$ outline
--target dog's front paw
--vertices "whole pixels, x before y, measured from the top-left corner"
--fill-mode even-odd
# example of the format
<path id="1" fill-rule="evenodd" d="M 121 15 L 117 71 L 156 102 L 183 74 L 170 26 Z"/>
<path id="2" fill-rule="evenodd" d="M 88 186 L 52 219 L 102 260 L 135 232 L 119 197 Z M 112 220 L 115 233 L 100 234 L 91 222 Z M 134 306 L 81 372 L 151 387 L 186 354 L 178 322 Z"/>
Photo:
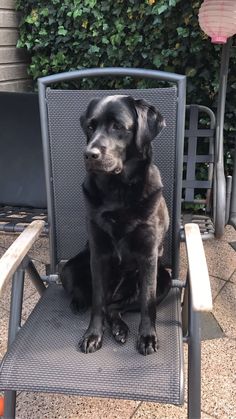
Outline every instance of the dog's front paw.
<path id="1" fill-rule="evenodd" d="M 141 334 L 139 336 L 137 345 L 139 353 L 144 355 L 148 355 L 153 353 L 156 352 L 159 346 L 159 345 L 156 333 L 153 333 L 149 334 L 145 334 L 147 335 Z"/>
<path id="2" fill-rule="evenodd" d="M 79 346 L 82 352 L 87 353 L 92 353 L 96 351 L 101 348 L 102 344 L 102 335 L 100 334 L 92 334 L 94 333 L 88 334 L 86 333 L 83 337 L 79 343 Z"/>
<path id="3" fill-rule="evenodd" d="M 123 344 L 126 342 L 129 329 L 127 325 L 121 320 L 117 321 L 112 323 L 112 333 L 116 341 Z"/>

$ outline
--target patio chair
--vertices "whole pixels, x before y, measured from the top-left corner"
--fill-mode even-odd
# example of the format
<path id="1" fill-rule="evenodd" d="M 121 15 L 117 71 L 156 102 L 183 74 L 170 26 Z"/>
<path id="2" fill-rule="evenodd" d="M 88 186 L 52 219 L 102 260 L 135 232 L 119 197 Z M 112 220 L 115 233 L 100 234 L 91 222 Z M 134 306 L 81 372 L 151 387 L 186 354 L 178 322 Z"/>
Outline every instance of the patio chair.
<path id="1" fill-rule="evenodd" d="M 38 97 L 38 93 L 14 92 L 0 92 L 0 125 L 1 129 L 0 142 L 0 231 L 9 232 L 22 232 L 25 227 L 35 219 L 42 219 L 47 220 L 46 201 L 46 192 L 43 159 Z"/>
<path id="2" fill-rule="evenodd" d="M 201 417 L 201 361 L 200 312 L 212 310 L 211 292 L 205 256 L 198 226 L 194 224 L 184 225 L 188 262 L 188 274 L 185 282 L 179 279 L 179 257 L 181 214 L 181 199 L 185 104 L 185 76 L 152 70 L 117 68 L 102 68 L 68 72 L 39 79 L 40 108 L 47 192 L 51 265 L 46 287 L 35 270 L 29 273 L 42 296 L 25 324 L 21 327 L 21 309 L 24 274 L 29 262 L 27 252 L 44 227 L 44 221 L 34 221 L 15 241 L 0 261 L 0 289 L 13 274 L 8 349 L 1 366 L 0 389 L 5 391 L 5 417 L 13 418 L 15 414 L 16 391 L 46 392 L 150 401 L 182 405 L 184 401 L 184 376 L 183 341 L 188 343 L 188 417 L 197 419 Z M 89 313 L 74 315 L 69 308 L 69 301 L 60 283 L 60 263 L 78 253 L 84 246 L 87 240 L 85 224 L 85 213 L 81 185 L 84 176 L 83 151 L 85 140 L 79 122 L 79 116 L 85 109 L 91 98 L 120 93 L 132 95 L 137 98 L 143 98 L 160 109 L 166 120 L 166 127 L 153 145 L 154 159 L 161 171 L 164 185 L 164 193 L 170 213 L 171 224 L 166 241 L 163 262 L 172 271 L 172 287 L 168 295 L 157 308 L 157 324 L 160 347 L 157 353 L 146 357 L 139 354 L 136 349 L 136 339 L 139 313 L 129 313 L 126 318 L 130 331 L 129 339 L 124 346 L 117 345 L 106 329 L 103 347 L 95 353 L 87 355 L 77 350 L 78 339 L 82 336 L 89 322 Z M 63 90 L 54 88 L 57 83 L 95 77 L 127 77 L 149 79 L 157 84 L 161 81 L 171 83 L 171 87 L 158 87 L 149 89 L 121 90 Z"/>
<path id="3" fill-rule="evenodd" d="M 183 203 L 182 220 L 183 225 L 190 222 L 198 224 L 203 240 L 213 238 L 219 238 L 223 235 L 229 216 L 231 178 L 227 177 L 227 189 L 225 179 L 224 168 L 222 164 L 223 158 L 223 145 L 217 145 L 215 139 L 216 135 L 216 120 L 213 111 L 205 106 L 192 104 L 186 106 L 186 122 L 183 167 L 183 194 L 182 199 Z"/>

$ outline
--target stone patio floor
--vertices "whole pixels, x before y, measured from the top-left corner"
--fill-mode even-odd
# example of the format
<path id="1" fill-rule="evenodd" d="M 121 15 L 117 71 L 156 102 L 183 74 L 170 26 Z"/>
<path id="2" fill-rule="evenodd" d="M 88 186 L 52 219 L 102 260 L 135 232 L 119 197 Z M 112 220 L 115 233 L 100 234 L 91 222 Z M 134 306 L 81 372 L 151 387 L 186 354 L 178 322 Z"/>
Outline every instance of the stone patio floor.
<path id="1" fill-rule="evenodd" d="M 204 243 L 211 283 L 214 305 L 212 315 L 203 316 L 202 369 L 202 418 L 232 419 L 236 418 L 236 288 L 236 254 L 229 242 L 236 242 L 236 233 L 232 227 L 226 226 L 224 237 L 220 240 L 212 240 Z M 21 392 L 17 398 L 17 419 L 70 419 L 74 418 L 83 419 L 147 419 L 162 418 L 175 419 L 188 417 L 186 403 L 181 407 L 142 402 L 124 401 L 109 399 L 97 399 L 69 396 L 37 394 L 29 394 Z M 10 284 L 8 284 L 0 302 L 1 313 L 0 324 L 0 359 L 4 354 L 6 348 L 10 293 Z M 40 273 L 44 273 L 44 263 L 48 263 L 49 259 L 47 238 L 40 238 L 35 244 L 30 253 Z M 25 320 L 38 299 L 38 295 L 27 277 L 24 294 L 23 320 Z M 14 240 L 14 235 L 0 234 L 0 257 Z M 186 256 L 184 246 L 181 250 L 182 254 L 181 271 L 180 277 L 184 280 L 186 268 Z M 187 348 L 185 348 L 185 364 L 187 357 Z"/>

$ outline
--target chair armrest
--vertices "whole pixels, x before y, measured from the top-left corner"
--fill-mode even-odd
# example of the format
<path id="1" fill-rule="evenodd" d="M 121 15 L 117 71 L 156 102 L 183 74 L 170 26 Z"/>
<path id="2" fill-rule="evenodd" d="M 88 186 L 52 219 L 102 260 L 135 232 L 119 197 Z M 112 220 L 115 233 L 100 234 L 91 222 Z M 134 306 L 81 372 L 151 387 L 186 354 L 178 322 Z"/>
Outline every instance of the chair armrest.
<path id="1" fill-rule="evenodd" d="M 188 267 L 190 287 L 192 305 L 193 311 L 212 311 L 212 298 L 211 289 L 208 270 L 203 244 L 200 232 L 198 225 L 193 223 L 189 223 L 184 226 L 185 232 L 185 238 L 188 262 Z"/>
<path id="2" fill-rule="evenodd" d="M 18 268 L 32 246 L 37 239 L 43 229 L 45 225 L 45 222 L 41 220 L 35 220 L 26 228 L 7 250 L 0 260 L 0 296 L 3 289 L 4 284 L 14 273 Z"/>

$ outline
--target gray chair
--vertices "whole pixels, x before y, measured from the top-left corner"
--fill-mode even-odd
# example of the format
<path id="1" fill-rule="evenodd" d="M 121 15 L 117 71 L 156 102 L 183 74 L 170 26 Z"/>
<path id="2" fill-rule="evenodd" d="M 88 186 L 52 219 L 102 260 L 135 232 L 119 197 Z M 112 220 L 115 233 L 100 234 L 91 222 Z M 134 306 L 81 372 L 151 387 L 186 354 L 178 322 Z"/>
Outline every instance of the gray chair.
<path id="1" fill-rule="evenodd" d="M 1 126 L 0 138 L 0 231 L 9 232 L 20 232 L 32 221 L 37 218 L 47 220 L 46 205 L 47 207 L 42 145 L 38 97 L 38 93 L 14 92 L 0 92 L 0 128 Z"/>
<path id="2" fill-rule="evenodd" d="M 185 105 L 185 76 L 150 70 L 119 68 L 89 69 L 64 73 L 39 79 L 40 107 L 48 206 L 50 249 L 50 274 L 44 279 L 49 283 L 47 287 L 32 266 L 27 255 L 29 249 L 44 227 L 44 221 L 35 221 L 20 235 L 0 261 L 0 289 L 13 274 L 8 349 L 1 366 L 0 389 L 5 391 L 5 418 L 14 417 L 16 391 L 46 392 L 152 401 L 181 405 L 184 401 L 184 376 L 183 341 L 188 343 L 188 417 L 199 418 L 201 414 L 201 365 L 200 311 L 211 311 L 212 305 L 208 272 L 200 232 L 195 224 L 186 224 L 184 228 L 189 265 L 186 281 L 179 280 L 179 251 L 181 235 L 181 203 Z M 143 357 L 136 351 L 135 342 L 139 313 L 127 314 L 130 334 L 127 344 L 123 346 L 116 345 L 107 329 L 102 349 L 88 356 L 77 350 L 78 339 L 86 328 L 89 320 L 89 312 L 76 316 L 70 311 L 69 301 L 60 284 L 60 263 L 73 256 L 83 248 L 86 242 L 85 213 L 81 185 L 84 176 L 83 151 L 85 140 L 79 122 L 79 115 L 83 112 L 91 98 L 120 93 L 132 95 L 137 98 L 143 98 L 160 109 L 166 120 L 166 128 L 154 143 L 154 160 L 160 168 L 164 185 L 164 192 L 170 215 L 171 223 L 165 246 L 163 262 L 172 271 L 172 289 L 157 309 L 157 324 L 160 346 L 157 354 Z M 77 79 L 108 76 L 116 78 L 128 76 L 141 79 L 150 79 L 158 85 L 152 89 L 107 91 L 63 90 L 55 88 L 56 83 Z M 25 324 L 21 328 L 21 304 L 25 268 L 29 271 L 35 285 L 42 296 Z M 171 87 L 158 87 L 161 81 L 171 83 Z"/>
<path id="3" fill-rule="evenodd" d="M 216 121 L 215 116 L 211 109 L 204 106 L 191 104 L 186 106 L 186 123 L 183 168 L 183 174 L 182 219 L 183 224 L 191 222 L 198 224 L 203 240 L 213 238 L 219 238 L 223 235 L 225 226 L 229 218 L 230 192 L 225 195 L 225 179 L 224 168 L 222 164 L 223 158 L 223 144 L 220 148 L 216 143 Z M 227 177 L 227 191 L 229 191 L 231 186 L 231 178 Z"/>

